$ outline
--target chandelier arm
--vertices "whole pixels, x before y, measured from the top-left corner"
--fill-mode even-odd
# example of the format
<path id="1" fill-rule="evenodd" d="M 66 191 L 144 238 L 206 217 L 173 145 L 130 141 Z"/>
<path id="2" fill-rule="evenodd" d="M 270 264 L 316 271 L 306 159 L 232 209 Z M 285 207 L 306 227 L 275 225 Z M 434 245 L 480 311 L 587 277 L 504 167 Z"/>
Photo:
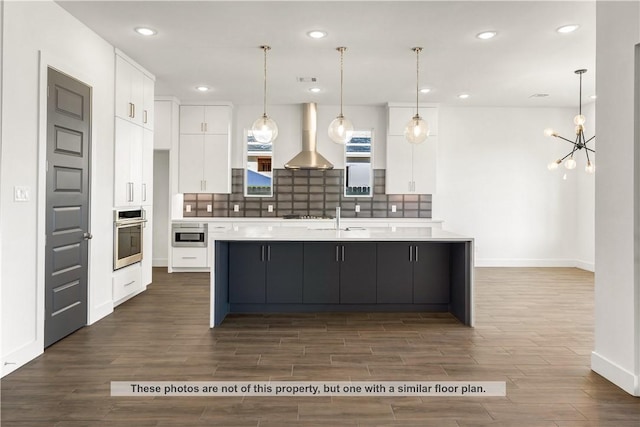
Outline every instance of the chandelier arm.
<path id="1" fill-rule="evenodd" d="M 567 158 L 573 155 L 574 152 L 572 151 L 570 152 L 559 160 L 559 162 L 561 162 L 565 160 Z"/>
<path id="2" fill-rule="evenodd" d="M 584 144 L 586 144 L 591 141 L 595 138 L 595 135 L 593 136 L 584 142 Z"/>
<path id="3" fill-rule="evenodd" d="M 556 137 L 568 142 L 575 145 L 575 141 L 570 140 L 559 135 L 556 135 Z"/>
<path id="4" fill-rule="evenodd" d="M 584 149 L 593 153 L 597 152 L 593 149 L 587 147 L 583 147 Z"/>

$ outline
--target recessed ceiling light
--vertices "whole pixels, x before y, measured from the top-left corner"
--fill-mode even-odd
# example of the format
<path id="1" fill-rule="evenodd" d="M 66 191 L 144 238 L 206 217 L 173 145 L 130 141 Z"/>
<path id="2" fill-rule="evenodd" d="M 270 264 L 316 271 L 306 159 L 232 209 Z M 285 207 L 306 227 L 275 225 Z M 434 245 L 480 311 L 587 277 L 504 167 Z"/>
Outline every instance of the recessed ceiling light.
<path id="1" fill-rule="evenodd" d="M 151 28 L 145 27 L 138 27 L 134 30 L 138 33 L 145 36 L 151 36 L 157 34 L 157 31 Z"/>
<path id="2" fill-rule="evenodd" d="M 328 35 L 326 31 L 318 30 L 312 30 L 307 33 L 308 36 L 315 39 L 320 39 L 325 37 Z"/>
<path id="3" fill-rule="evenodd" d="M 560 27 L 555 30 L 559 33 L 560 33 L 564 34 L 573 32 L 579 28 L 579 25 L 575 24 L 571 24 L 569 25 L 565 25 Z"/>
<path id="4" fill-rule="evenodd" d="M 308 91 L 314 93 L 319 93 L 323 90 L 321 88 L 317 87 L 311 87 L 313 88 L 309 88 Z"/>
<path id="5" fill-rule="evenodd" d="M 458 97 L 460 99 L 465 99 L 469 98 L 470 95 L 466 93 L 461 93 L 463 94 L 459 94 Z"/>
<path id="6" fill-rule="evenodd" d="M 497 31 L 485 31 L 480 33 L 479 33 L 475 36 L 478 38 L 484 40 L 492 39 L 493 38 L 497 35 Z"/>
<path id="7" fill-rule="evenodd" d="M 196 86 L 196 88 L 197 90 L 202 92 L 206 92 L 210 90 L 210 88 L 206 86 L 202 86 L 203 85 L 199 86 Z"/>
<path id="8" fill-rule="evenodd" d="M 530 94 L 529 98 L 540 98 L 549 97 L 549 94 L 545 93 L 535 93 L 531 95 Z"/>
<path id="9" fill-rule="evenodd" d="M 422 88 L 421 90 L 420 88 L 420 93 L 425 94 L 430 92 L 432 90 L 429 88 Z"/>

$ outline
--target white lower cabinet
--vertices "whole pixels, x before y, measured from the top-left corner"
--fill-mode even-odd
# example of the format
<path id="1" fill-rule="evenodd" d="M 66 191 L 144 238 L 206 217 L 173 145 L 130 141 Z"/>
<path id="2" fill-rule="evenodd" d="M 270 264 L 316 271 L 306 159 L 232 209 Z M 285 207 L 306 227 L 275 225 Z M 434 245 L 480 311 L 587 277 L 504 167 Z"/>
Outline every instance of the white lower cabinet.
<path id="1" fill-rule="evenodd" d="M 205 268 L 209 267 L 208 256 L 208 252 L 206 247 L 172 247 L 172 267 L 177 268 Z"/>
<path id="2" fill-rule="evenodd" d="M 112 280 L 114 306 L 123 302 L 144 290 L 144 285 L 142 284 L 141 269 L 141 263 L 137 263 L 130 266 L 115 271 Z"/>

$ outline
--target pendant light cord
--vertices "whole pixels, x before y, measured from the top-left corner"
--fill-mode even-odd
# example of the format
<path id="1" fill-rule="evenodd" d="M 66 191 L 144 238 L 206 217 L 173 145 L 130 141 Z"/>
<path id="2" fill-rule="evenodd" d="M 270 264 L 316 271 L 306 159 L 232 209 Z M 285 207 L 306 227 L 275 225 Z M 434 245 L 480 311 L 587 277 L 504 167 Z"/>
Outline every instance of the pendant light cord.
<path id="1" fill-rule="evenodd" d="M 416 53 L 416 116 L 419 116 L 419 55 L 423 48 L 419 47 L 414 47 L 413 49 Z"/>
<path id="2" fill-rule="evenodd" d="M 337 49 L 340 53 L 340 117 L 344 117 L 343 114 L 343 63 L 344 65 L 343 59 L 344 51 L 348 48 L 344 47 L 338 47 Z"/>
<path id="3" fill-rule="evenodd" d="M 269 45 L 264 45 L 260 47 L 263 49 L 264 53 L 264 80 L 263 84 L 264 86 L 263 95 L 264 93 L 263 102 L 263 116 L 266 117 L 267 94 L 267 51 L 271 49 Z"/>
<path id="4" fill-rule="evenodd" d="M 579 91 L 579 114 L 582 115 L 582 101 L 581 103 L 582 95 L 582 74 L 584 73 L 579 73 L 579 86 L 580 84 Z"/>

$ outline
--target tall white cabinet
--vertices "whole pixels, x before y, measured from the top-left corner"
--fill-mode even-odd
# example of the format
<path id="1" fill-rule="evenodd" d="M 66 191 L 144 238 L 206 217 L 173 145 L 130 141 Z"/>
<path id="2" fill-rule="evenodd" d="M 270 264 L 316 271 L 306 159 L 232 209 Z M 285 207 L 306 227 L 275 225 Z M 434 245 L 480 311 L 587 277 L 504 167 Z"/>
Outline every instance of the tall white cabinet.
<path id="1" fill-rule="evenodd" d="M 153 175 L 153 159 L 154 91 L 155 77 L 121 51 L 116 48 L 115 65 L 115 132 L 114 155 L 114 209 L 133 208 L 144 208 L 147 221 L 143 234 L 143 258 L 142 262 L 114 272 L 114 285 L 113 294 L 114 302 L 120 302 L 145 289 L 152 279 Z M 141 285 L 133 288 L 130 296 L 119 283 L 130 277 L 140 277 Z"/>
<path id="2" fill-rule="evenodd" d="M 180 105 L 179 169 L 178 186 L 180 193 L 231 193 L 231 105 Z"/>
<path id="3" fill-rule="evenodd" d="M 419 110 L 420 115 L 430 125 L 430 136 L 421 144 L 411 144 L 404 138 L 404 129 L 406 125 L 415 114 L 415 106 L 388 104 L 387 158 L 386 181 L 385 194 L 434 194 L 436 190 L 436 177 L 438 130 L 438 107 L 435 105 L 421 106 Z"/>

